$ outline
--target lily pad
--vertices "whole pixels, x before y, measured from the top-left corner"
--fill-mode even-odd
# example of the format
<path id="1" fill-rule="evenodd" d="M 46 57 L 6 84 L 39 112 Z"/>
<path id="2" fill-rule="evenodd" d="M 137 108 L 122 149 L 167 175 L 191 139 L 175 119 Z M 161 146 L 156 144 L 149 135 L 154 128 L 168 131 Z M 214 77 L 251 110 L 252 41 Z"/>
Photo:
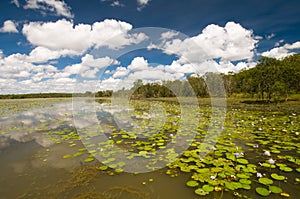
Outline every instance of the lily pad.
<path id="1" fill-rule="evenodd" d="M 207 192 L 212 192 L 214 189 L 215 188 L 209 185 L 204 185 L 203 184 L 202 189 Z"/>
<path id="2" fill-rule="evenodd" d="M 277 193 L 282 193 L 282 189 L 280 187 L 274 186 L 270 186 L 269 189 L 272 193 L 279 194 Z"/>
<path id="3" fill-rule="evenodd" d="M 239 181 L 240 183 L 250 185 L 251 184 L 251 180 L 245 179 L 240 179 Z"/>
<path id="4" fill-rule="evenodd" d="M 201 188 L 199 188 L 195 190 L 195 194 L 202 196 L 204 196 L 210 193 L 205 191 Z"/>
<path id="5" fill-rule="evenodd" d="M 207 173 L 211 171 L 207 168 L 203 168 L 201 169 L 197 169 L 197 172 L 200 173 Z"/>
<path id="6" fill-rule="evenodd" d="M 252 189 L 251 188 L 251 185 L 247 184 L 242 184 L 242 188 L 248 190 Z"/>
<path id="7" fill-rule="evenodd" d="M 94 159 L 94 157 L 89 157 L 85 159 L 84 162 L 88 163 L 93 161 Z"/>
<path id="8" fill-rule="evenodd" d="M 272 173 L 271 176 L 273 179 L 278 180 L 284 180 L 285 178 L 285 176 L 279 175 L 275 173 Z"/>
<path id="9" fill-rule="evenodd" d="M 266 163 L 262 163 L 262 165 L 261 166 L 269 168 L 275 168 L 277 167 L 273 164 Z"/>
<path id="10" fill-rule="evenodd" d="M 281 170 L 287 172 L 291 172 L 294 170 L 292 168 L 285 166 L 281 167 L 278 168 Z"/>
<path id="11" fill-rule="evenodd" d="M 235 190 L 241 188 L 242 188 L 242 184 L 238 182 L 226 182 L 225 185 L 225 187 L 231 190 Z"/>
<path id="12" fill-rule="evenodd" d="M 259 180 L 258 180 L 261 184 L 268 185 L 273 184 L 273 180 L 267 178 L 261 177 L 263 178 L 259 178 Z"/>
<path id="13" fill-rule="evenodd" d="M 195 187 L 199 185 L 200 184 L 196 181 L 192 180 L 189 181 L 185 184 L 189 187 Z"/>
<path id="14" fill-rule="evenodd" d="M 249 163 L 248 160 L 247 160 L 243 158 L 238 158 L 236 161 L 241 164 L 248 164 Z"/>
<path id="15" fill-rule="evenodd" d="M 244 179 L 250 178 L 250 176 L 243 173 L 239 173 L 238 172 L 237 177 Z"/>
<path id="16" fill-rule="evenodd" d="M 269 190 L 265 189 L 267 188 L 257 187 L 256 190 L 257 193 L 262 196 L 269 196 L 270 194 Z"/>
<path id="17" fill-rule="evenodd" d="M 104 165 L 103 165 L 98 168 L 103 171 L 104 171 L 108 169 L 108 166 Z"/>

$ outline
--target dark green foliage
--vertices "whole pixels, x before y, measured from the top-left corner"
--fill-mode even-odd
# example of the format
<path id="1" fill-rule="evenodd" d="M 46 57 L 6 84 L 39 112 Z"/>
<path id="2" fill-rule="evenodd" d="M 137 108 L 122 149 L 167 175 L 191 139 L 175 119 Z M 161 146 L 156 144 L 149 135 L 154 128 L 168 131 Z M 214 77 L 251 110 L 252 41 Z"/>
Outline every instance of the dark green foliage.
<path id="1" fill-rule="evenodd" d="M 32 94 L 14 94 L 0 95 L 0 99 L 17 99 L 34 98 L 61 98 L 72 97 L 72 93 L 34 93 Z"/>
<path id="2" fill-rule="evenodd" d="M 108 90 L 104 91 L 98 91 L 96 94 L 95 92 L 95 97 L 111 97 L 113 92 L 112 90 Z"/>
<path id="3" fill-rule="evenodd" d="M 244 70 L 236 74 L 223 75 L 223 77 L 227 94 L 238 93 L 249 94 L 253 97 L 255 96 L 261 100 L 265 100 L 269 102 L 273 99 L 276 101 L 283 99 L 287 100 L 289 95 L 295 93 L 299 93 L 300 89 L 300 54 L 296 54 L 279 60 L 273 58 L 263 57 L 260 58 L 257 65 L 253 68 L 248 70 Z"/>

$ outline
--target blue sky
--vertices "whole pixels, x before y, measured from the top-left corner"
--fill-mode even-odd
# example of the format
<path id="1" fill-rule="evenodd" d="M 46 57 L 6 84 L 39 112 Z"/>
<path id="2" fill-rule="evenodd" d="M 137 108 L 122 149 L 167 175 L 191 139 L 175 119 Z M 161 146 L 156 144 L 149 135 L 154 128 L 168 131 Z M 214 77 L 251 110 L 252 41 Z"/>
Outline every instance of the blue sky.
<path id="1" fill-rule="evenodd" d="M 225 73 L 253 67 L 260 56 L 283 58 L 300 50 L 300 18 L 299 14 L 300 2 L 296 0 L 255 0 L 251 1 L 241 0 L 211 0 L 207 1 L 191 0 L 186 1 L 148 0 L 53 0 L 1 0 L 0 5 L 0 93 L 67 92 L 79 91 L 103 89 L 118 89 L 130 87 L 133 81 L 140 77 L 146 82 L 166 80 L 184 79 L 187 74 L 196 73 L 202 74 L 209 71 L 216 71 Z M 150 30 L 144 27 L 157 27 Z"/>

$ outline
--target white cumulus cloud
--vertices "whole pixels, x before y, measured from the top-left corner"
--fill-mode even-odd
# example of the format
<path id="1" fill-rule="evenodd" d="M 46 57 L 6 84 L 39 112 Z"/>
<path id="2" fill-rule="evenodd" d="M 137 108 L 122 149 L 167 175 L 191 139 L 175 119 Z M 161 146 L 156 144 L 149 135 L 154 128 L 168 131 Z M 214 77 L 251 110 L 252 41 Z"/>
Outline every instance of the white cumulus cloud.
<path id="1" fill-rule="evenodd" d="M 58 50 L 51 50 L 45 47 L 37 46 L 39 47 L 34 48 L 27 57 L 27 61 L 29 62 L 36 63 L 42 63 L 46 62 L 50 60 L 54 60 L 59 58 L 62 56 L 72 55 L 76 55 L 79 54 L 75 51 L 66 49 Z"/>
<path id="2" fill-rule="evenodd" d="M 108 19 L 100 22 L 96 22 L 92 25 L 86 24 L 80 24 L 74 25 L 74 23 L 67 20 L 63 19 L 55 22 L 31 22 L 23 26 L 22 32 L 30 43 L 35 46 L 40 46 L 48 49 L 54 51 L 58 51 L 65 50 L 69 51 L 71 55 L 74 54 L 81 54 L 90 48 L 95 46 L 96 47 L 106 46 L 113 49 L 120 48 L 126 45 L 135 44 L 147 39 L 146 35 L 142 33 L 138 34 L 129 34 L 128 31 L 132 29 L 132 25 L 128 23 L 120 21 Z"/>
<path id="3" fill-rule="evenodd" d="M 182 64 L 175 60 L 175 61 L 172 62 L 171 65 L 169 65 L 165 66 L 165 70 L 168 72 L 173 73 L 181 72 L 179 73 L 196 73 L 198 72 L 196 68 L 197 66 L 198 65 L 194 65 L 190 63 Z"/>
<path id="4" fill-rule="evenodd" d="M 282 59 L 295 53 L 291 51 L 293 50 L 300 49 L 300 43 L 299 41 L 292 44 L 286 44 L 280 47 L 276 47 L 268 51 L 263 52 L 262 55 L 263 56 L 279 59 Z"/>
<path id="5" fill-rule="evenodd" d="M 74 51 L 79 53 L 83 53 L 86 50 L 91 46 L 90 35 L 91 27 L 90 25 L 80 24 L 73 27 L 75 25 L 71 22 L 64 19 L 63 20 L 59 20 L 55 22 L 32 22 L 24 25 L 22 31 L 25 36 L 29 42 L 35 46 L 40 46 L 45 47 L 51 50 L 59 50 L 66 49 Z"/>
<path id="6" fill-rule="evenodd" d="M 107 79 L 101 80 L 99 88 L 101 90 L 114 90 L 114 91 L 122 89 L 123 87 L 127 88 L 126 85 L 126 83 L 122 80 L 117 78 L 113 78 L 111 77 Z"/>
<path id="7" fill-rule="evenodd" d="M 5 79 L 18 79 L 16 80 L 25 79 L 31 79 L 35 81 L 37 80 L 41 80 L 43 78 L 49 78 L 55 74 L 58 71 L 57 68 L 51 65 L 35 65 L 27 61 L 27 57 L 26 55 L 17 53 L 0 59 L 0 78 Z"/>
<path id="8" fill-rule="evenodd" d="M 143 58 L 145 57 L 135 57 L 132 61 L 130 65 L 128 67 L 129 71 L 130 70 L 136 71 L 143 70 L 147 69 L 149 65 L 148 66 L 148 61 Z"/>
<path id="9" fill-rule="evenodd" d="M 184 63 L 189 62 L 196 62 L 196 63 L 205 61 L 207 59 L 224 59 L 232 61 L 242 60 L 247 59 L 252 59 L 254 55 L 254 50 L 258 41 L 254 37 L 252 31 L 244 28 L 239 24 L 234 22 L 228 22 L 225 27 L 221 27 L 213 24 L 209 25 L 198 35 L 184 40 L 176 39 L 166 42 L 163 47 L 166 53 L 180 55 L 181 57 L 180 61 Z"/>
<path id="10" fill-rule="evenodd" d="M 16 33 L 18 33 L 18 31 L 16 27 L 16 24 L 11 20 L 7 20 L 3 23 L 3 27 L 0 28 L 0 32 Z"/>
<path id="11" fill-rule="evenodd" d="M 106 57 L 96 58 L 96 59 L 92 56 L 94 55 L 87 54 L 81 59 L 82 61 L 82 65 L 89 67 L 94 67 L 100 69 L 108 66 L 114 64 L 119 64 L 119 62 L 118 61 L 111 58 L 107 56 Z"/>
<path id="12" fill-rule="evenodd" d="M 96 22 L 92 25 L 91 38 L 92 43 L 96 45 L 96 47 L 105 46 L 106 46 L 112 49 L 117 49 L 127 45 L 140 43 L 142 41 L 147 39 L 148 38 L 145 34 L 141 33 L 131 34 L 127 33 L 133 28 L 132 25 L 126 22 L 119 21 L 111 19 L 107 19 L 105 20 L 100 22 Z"/>
<path id="13" fill-rule="evenodd" d="M 115 72 L 113 73 L 112 77 L 114 78 L 118 78 L 128 75 L 129 71 L 126 67 L 119 66 L 121 67 L 117 67 Z"/>
<path id="14" fill-rule="evenodd" d="M 95 78 L 97 73 L 101 70 L 100 69 L 107 67 L 111 65 L 119 64 L 119 62 L 118 61 L 106 56 L 107 57 L 95 58 L 90 54 L 86 54 L 85 56 L 81 58 L 81 63 L 71 65 L 64 68 L 64 72 L 59 74 L 59 76 L 69 76 L 73 74 L 77 74 L 81 76 L 81 77 L 90 78 Z"/>

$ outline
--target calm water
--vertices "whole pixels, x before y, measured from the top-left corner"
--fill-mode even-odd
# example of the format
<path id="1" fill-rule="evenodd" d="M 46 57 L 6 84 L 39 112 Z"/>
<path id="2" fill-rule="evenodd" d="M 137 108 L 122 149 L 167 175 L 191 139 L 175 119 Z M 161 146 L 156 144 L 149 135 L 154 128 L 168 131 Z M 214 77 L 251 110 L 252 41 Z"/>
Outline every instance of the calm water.
<path id="1" fill-rule="evenodd" d="M 190 180 L 191 172 L 178 172 L 178 177 L 171 177 L 166 174 L 167 168 L 161 168 L 156 171 L 138 174 L 123 172 L 114 172 L 113 169 L 100 169 L 103 164 L 96 160 L 91 161 L 87 160 L 91 155 L 89 154 L 76 133 L 73 117 L 73 109 L 71 101 L 42 104 L 42 107 L 28 108 L 25 110 L 11 114 L 2 114 L 0 120 L 0 199 L 23 198 L 114 198 L 131 199 L 140 198 L 167 199 L 200 198 L 194 192 L 194 188 L 187 187 L 185 183 Z M 296 196 L 300 194 L 300 185 L 294 182 L 290 179 L 287 184 L 282 183 L 285 192 L 289 193 L 291 198 L 297 198 Z M 247 152 L 248 158 L 257 164 L 261 157 L 250 149 L 252 148 L 241 142 L 236 145 L 242 145 Z M 232 192 L 215 192 L 201 198 L 233 198 Z M 261 198 L 254 191 L 241 191 L 241 193 L 247 193 L 248 196 L 254 198 Z M 285 173 L 289 179 L 299 178 L 299 172 Z M 99 114 L 98 118 L 105 118 L 109 120 L 109 115 Z M 86 127 L 90 121 L 75 124 Z M 96 110 L 103 108 L 103 105 L 96 103 Z M 281 198 L 276 195 L 272 198 Z M 299 153 L 295 157 L 299 159 Z M 71 158 L 69 154 L 73 154 Z"/>

